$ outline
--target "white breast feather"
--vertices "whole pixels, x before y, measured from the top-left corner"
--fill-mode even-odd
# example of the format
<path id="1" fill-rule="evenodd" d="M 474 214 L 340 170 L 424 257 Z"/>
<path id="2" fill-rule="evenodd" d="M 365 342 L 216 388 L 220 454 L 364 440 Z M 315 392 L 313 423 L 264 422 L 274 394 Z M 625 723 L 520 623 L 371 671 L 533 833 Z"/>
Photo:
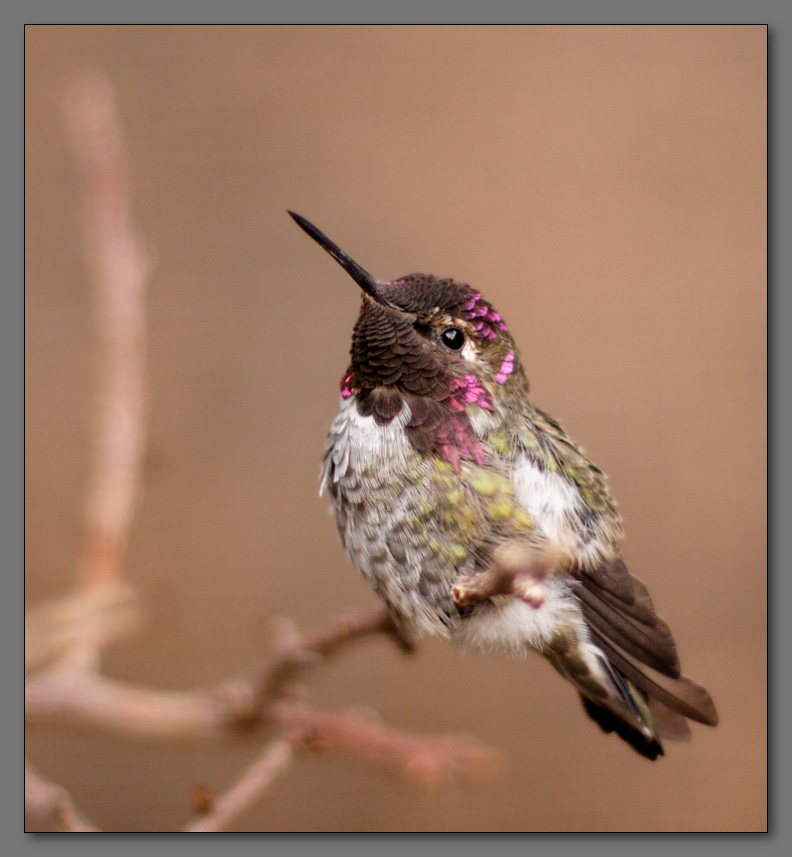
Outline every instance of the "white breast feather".
<path id="1" fill-rule="evenodd" d="M 333 481 L 340 481 L 350 467 L 358 473 L 374 467 L 384 479 L 390 471 L 402 472 L 406 465 L 407 456 L 410 450 L 404 427 L 411 417 L 410 407 L 405 402 L 398 416 L 385 425 L 377 425 L 372 416 L 362 416 L 358 411 L 354 398 L 341 399 L 341 408 L 330 429 L 327 444 L 328 458 L 323 466 L 320 481 L 320 495 L 328 486 L 331 470 Z"/>

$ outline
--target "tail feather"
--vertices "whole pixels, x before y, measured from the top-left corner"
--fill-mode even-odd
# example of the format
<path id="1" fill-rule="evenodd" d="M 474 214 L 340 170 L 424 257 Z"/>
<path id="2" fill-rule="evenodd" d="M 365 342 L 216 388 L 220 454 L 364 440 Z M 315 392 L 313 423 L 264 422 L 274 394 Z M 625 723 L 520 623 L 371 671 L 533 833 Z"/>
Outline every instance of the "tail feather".
<path id="1" fill-rule="evenodd" d="M 612 664 L 600 648 L 590 643 L 584 644 L 561 654 L 554 653 L 547 656 L 558 671 L 576 687 L 581 696 L 586 713 L 607 733 L 615 732 L 643 756 L 652 760 L 663 754 L 661 735 L 646 695 Z"/>
<path id="2" fill-rule="evenodd" d="M 663 705 L 655 699 L 648 699 L 648 706 L 654 721 L 657 733 L 659 737 L 681 742 L 688 742 L 692 739 L 690 728 L 685 717 Z"/>
<path id="3" fill-rule="evenodd" d="M 683 675 L 677 678 L 666 676 L 636 660 L 592 629 L 592 638 L 603 650 L 612 664 L 616 668 L 648 696 L 672 711 L 703 724 L 714 726 L 718 724 L 718 715 L 711 697 L 704 688 Z"/>
<path id="4" fill-rule="evenodd" d="M 589 716 L 607 733 L 614 732 L 643 756 L 652 760 L 664 754 L 661 739 L 686 742 L 691 740 L 691 733 L 686 718 L 653 698 L 649 698 L 631 682 L 626 680 L 611 666 L 611 673 L 619 676 L 619 686 L 621 694 L 629 699 L 630 706 L 640 729 L 606 706 L 593 701 L 581 693 L 584 708 Z"/>
<path id="5" fill-rule="evenodd" d="M 561 654 L 553 653 L 547 656 L 556 669 L 576 687 L 580 694 L 587 714 L 607 733 L 614 732 L 642 756 L 654 760 L 664 754 L 661 738 L 689 742 L 691 735 L 686 718 L 712 724 L 717 721 L 717 714 L 707 692 L 685 677 L 674 678 L 659 673 L 643 664 L 635 664 L 629 656 L 607 641 L 591 628 L 590 641 Z"/>
<path id="6" fill-rule="evenodd" d="M 662 745 L 658 739 L 654 737 L 648 739 L 645 735 L 628 725 L 624 720 L 607 709 L 595 703 L 581 694 L 584 709 L 591 719 L 595 721 L 606 734 L 614 732 L 636 750 L 639 754 L 652 761 L 656 760 L 658 756 L 665 755 Z"/>

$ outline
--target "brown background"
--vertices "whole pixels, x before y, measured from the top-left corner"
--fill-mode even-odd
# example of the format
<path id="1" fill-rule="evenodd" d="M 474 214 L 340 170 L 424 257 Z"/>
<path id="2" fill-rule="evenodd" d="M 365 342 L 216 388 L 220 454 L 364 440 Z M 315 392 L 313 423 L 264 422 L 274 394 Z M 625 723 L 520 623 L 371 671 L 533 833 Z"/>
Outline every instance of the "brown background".
<path id="1" fill-rule="evenodd" d="M 373 273 L 386 279 L 417 270 L 452 276 L 477 285 L 503 313 L 520 344 L 538 405 L 557 416 L 608 474 L 627 526 L 626 556 L 675 632 L 685 670 L 710 688 L 722 716 L 717 730 L 695 726 L 692 744 L 667 746 L 667 757 L 651 765 L 587 721 L 572 690 L 542 662 L 464 656 L 431 639 L 410 659 L 380 641 L 359 649 L 320 676 L 314 698 L 330 706 L 367 705 L 404 728 L 468 733 L 505 751 L 508 773 L 496 784 L 423 795 L 397 779 L 347 759 L 306 757 L 235 828 L 251 830 L 762 830 L 766 820 L 766 30 L 756 27 L 27 28 L 26 35 L 26 590 L 28 603 L 68 590 L 79 543 L 94 363 L 89 281 L 78 232 L 78 182 L 60 108 L 64 87 L 79 70 L 99 67 L 115 84 L 134 168 L 136 218 L 158 261 L 150 289 L 151 473 L 134 528 L 127 573 L 134 584 L 168 605 L 161 622 L 107 653 L 106 670 L 115 677 L 166 687 L 194 687 L 248 672 L 260 661 L 266 616 L 283 613 L 309 629 L 342 610 L 375 602 L 344 556 L 317 486 L 318 462 L 337 398 L 359 295 L 352 283 L 284 214 L 288 206 L 309 217 Z M 29 727 L 26 741 L 33 762 L 68 788 L 98 825 L 115 830 L 166 830 L 185 820 L 194 783 L 221 791 L 250 756 L 250 747 L 139 748 L 96 736 Z"/>

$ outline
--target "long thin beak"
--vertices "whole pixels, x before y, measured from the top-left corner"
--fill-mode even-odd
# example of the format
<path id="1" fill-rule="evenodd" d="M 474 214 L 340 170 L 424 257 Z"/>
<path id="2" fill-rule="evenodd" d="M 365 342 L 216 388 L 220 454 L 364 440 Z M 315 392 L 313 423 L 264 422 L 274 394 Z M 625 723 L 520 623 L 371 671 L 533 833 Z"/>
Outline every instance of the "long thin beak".
<path id="1" fill-rule="evenodd" d="M 303 217 L 289 210 L 289 214 L 303 230 L 335 259 L 361 288 L 368 295 L 378 303 L 396 309 L 400 309 L 383 297 L 378 290 L 379 282 L 343 251 L 316 227 Z"/>

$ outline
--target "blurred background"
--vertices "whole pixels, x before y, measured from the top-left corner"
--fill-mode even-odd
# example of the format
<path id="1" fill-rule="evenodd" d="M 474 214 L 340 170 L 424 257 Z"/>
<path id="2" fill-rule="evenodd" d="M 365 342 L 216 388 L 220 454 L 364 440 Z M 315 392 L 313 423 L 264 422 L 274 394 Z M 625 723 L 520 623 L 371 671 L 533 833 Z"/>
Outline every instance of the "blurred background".
<path id="1" fill-rule="evenodd" d="M 754 831 L 766 829 L 766 379 L 766 29 L 760 26 L 664 27 L 30 27 L 26 28 L 25 549 L 27 604 L 70 591 L 81 533 L 96 364 L 90 284 L 79 229 L 79 179 L 61 109 L 65 89 L 75 74 L 98 68 L 115 87 L 133 169 L 135 221 L 156 261 L 149 289 L 149 468 L 126 566 L 128 581 L 165 609 L 145 632 L 110 649 L 103 663 L 110 676 L 162 688 L 192 688 L 251 673 L 262 660 L 268 616 L 287 615 L 305 629 L 376 600 L 344 556 L 317 482 L 325 435 L 334 414 L 360 295 L 349 279 L 284 213 L 289 207 L 308 217 L 372 273 L 387 280 L 416 270 L 451 276 L 479 287 L 503 315 L 519 343 L 537 404 L 555 416 L 608 475 L 626 524 L 625 556 L 675 633 L 684 671 L 711 690 L 722 719 L 715 730 L 693 724 L 692 744 L 666 744 L 667 756 L 652 765 L 588 721 L 574 692 L 539 657 L 524 661 L 463 655 L 431 639 L 407 658 L 382 639 L 359 646 L 312 680 L 313 699 L 328 707 L 371 706 L 396 727 L 468 734 L 503 751 L 507 771 L 497 782 L 426 793 L 373 767 L 341 757 L 305 756 L 233 829 L 284 831 Z M 167 830 L 186 819 L 195 782 L 221 792 L 251 756 L 251 746 L 143 747 L 83 732 L 29 726 L 25 738 L 32 763 L 67 788 L 89 816 L 105 830 Z"/>

